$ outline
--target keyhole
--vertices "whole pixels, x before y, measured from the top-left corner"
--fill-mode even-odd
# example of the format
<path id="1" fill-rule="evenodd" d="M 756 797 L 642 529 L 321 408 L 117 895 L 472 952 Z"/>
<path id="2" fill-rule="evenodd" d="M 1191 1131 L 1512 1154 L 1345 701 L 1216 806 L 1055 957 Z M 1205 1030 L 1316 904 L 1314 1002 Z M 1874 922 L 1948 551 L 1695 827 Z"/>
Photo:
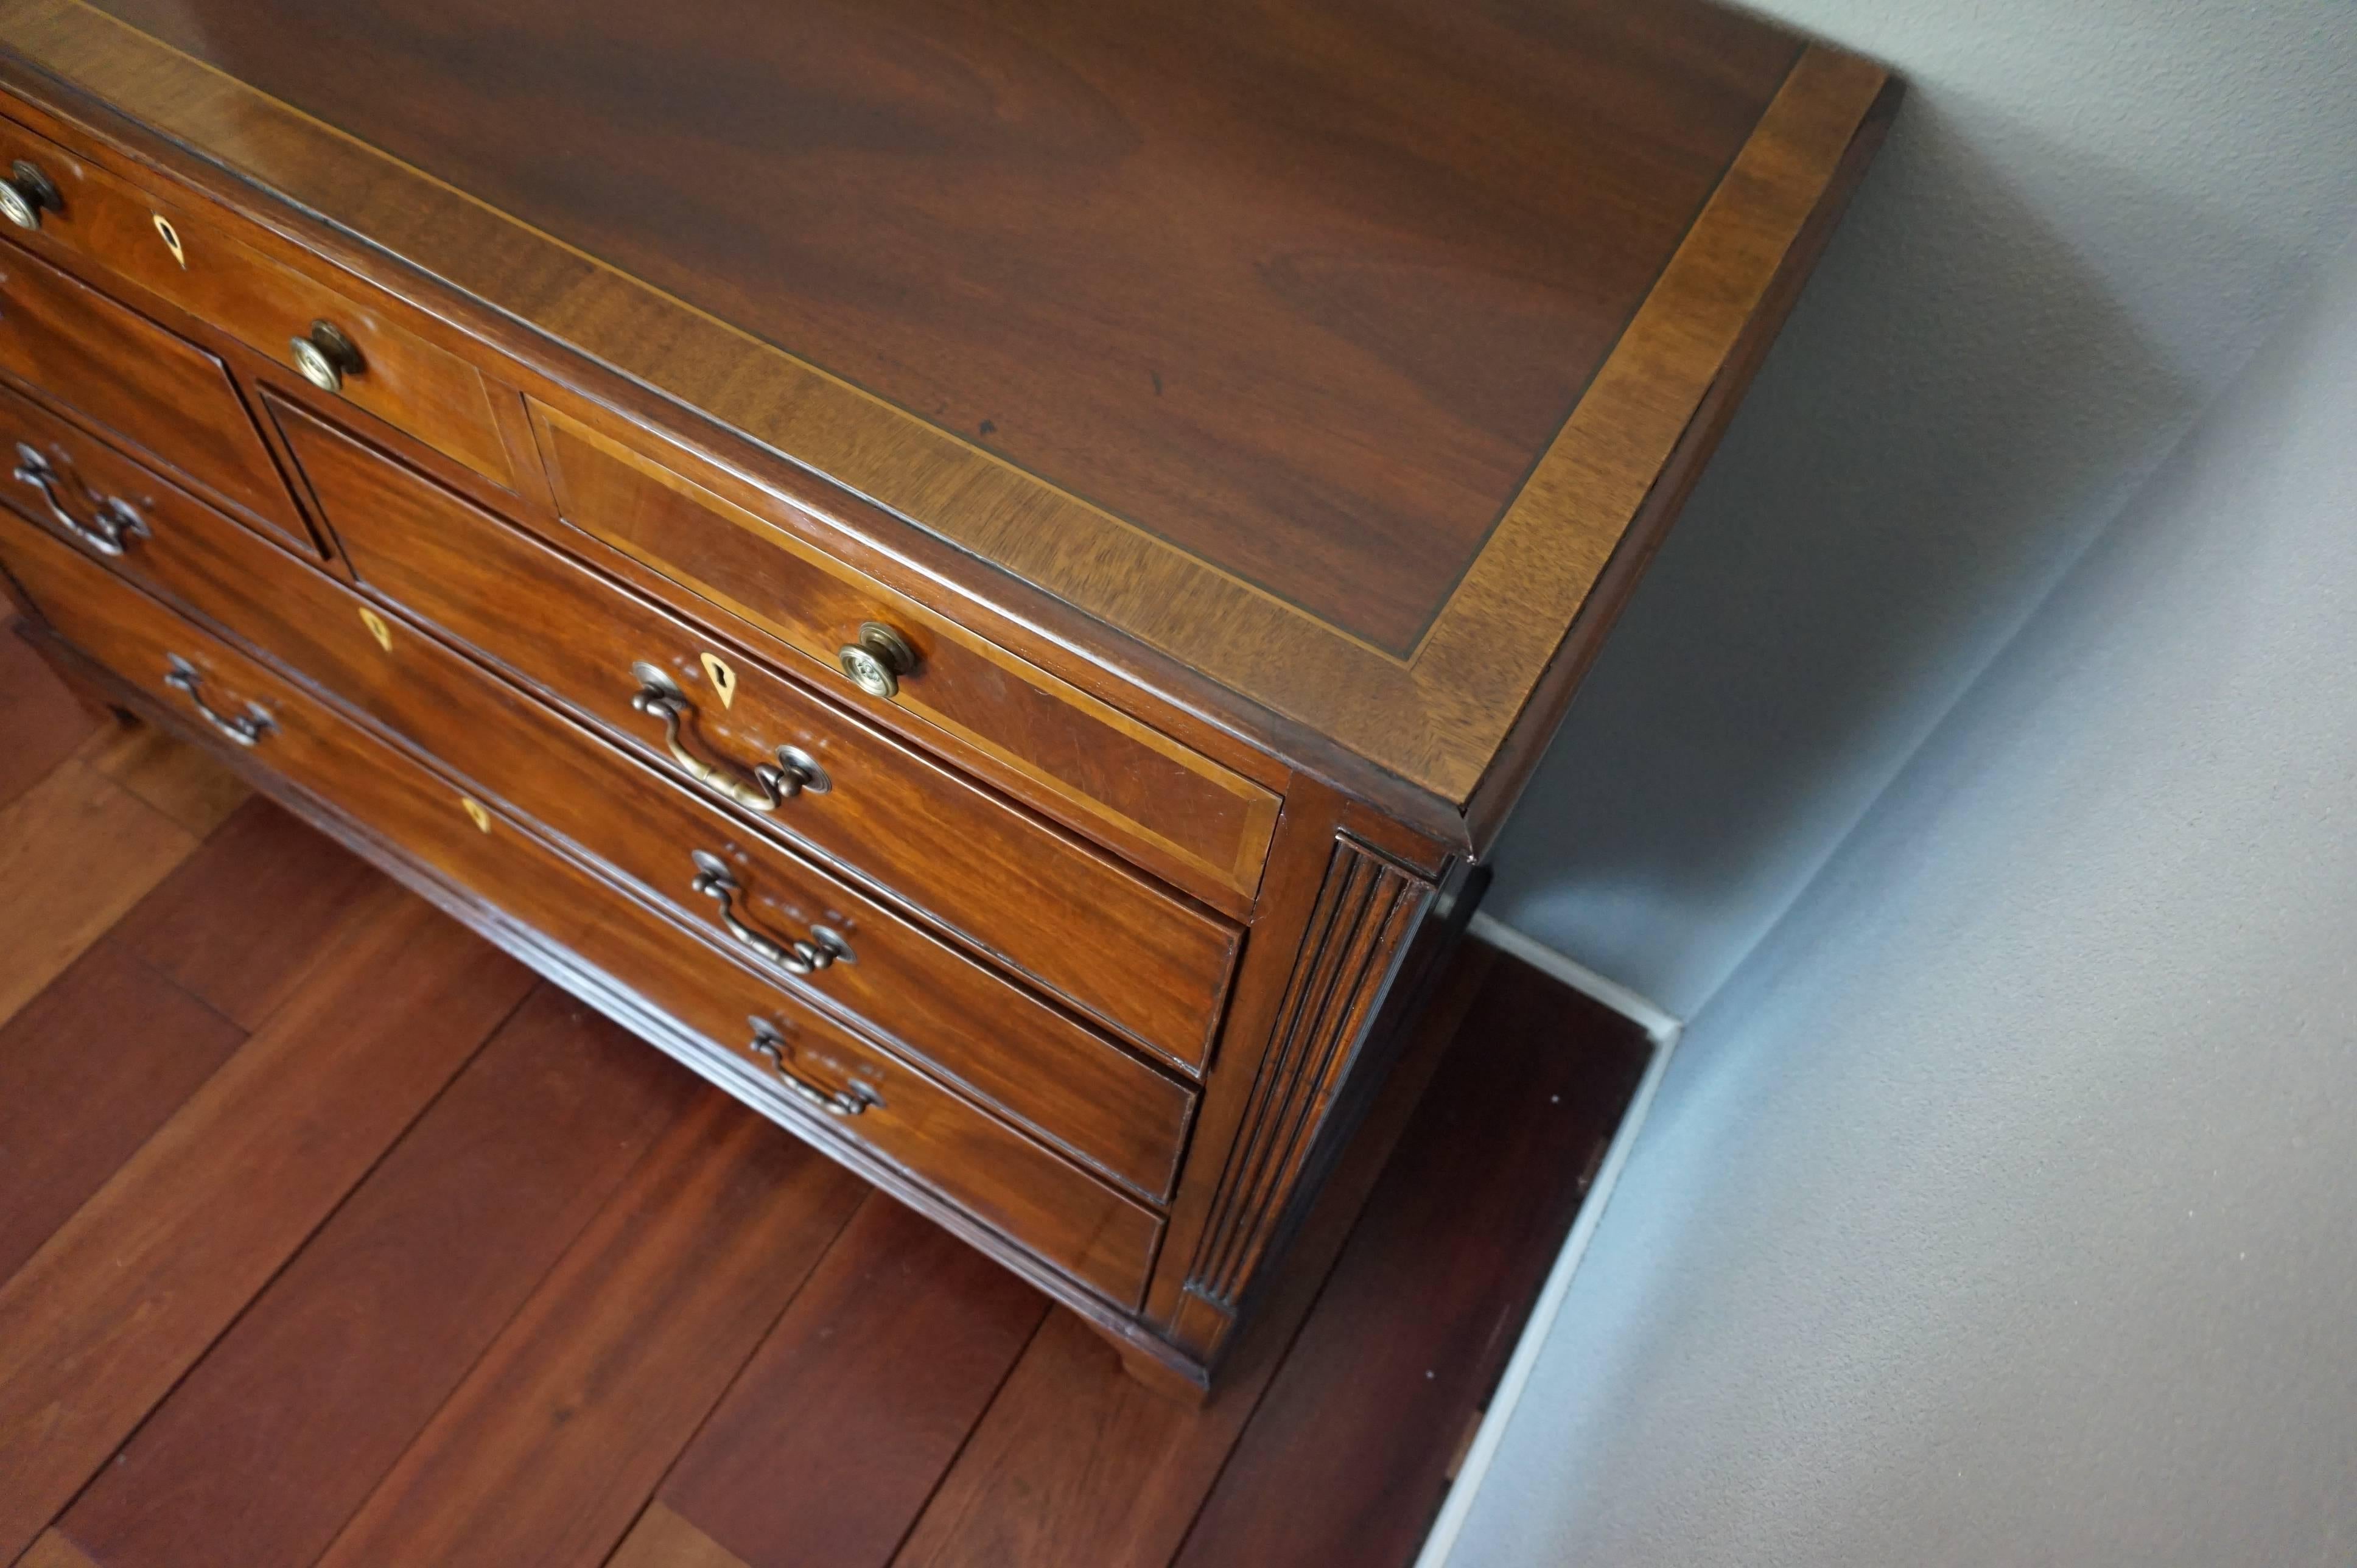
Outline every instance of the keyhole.
<path id="1" fill-rule="evenodd" d="M 738 678 L 732 668 L 716 655 L 706 651 L 700 657 L 703 666 L 715 689 L 724 709 L 732 706 Z"/>
<path id="2" fill-rule="evenodd" d="M 174 227 L 167 218 L 159 213 L 153 216 L 154 227 L 183 271 L 188 265 L 183 244 Z"/>
<path id="3" fill-rule="evenodd" d="M 389 654 L 392 648 L 392 636 L 389 625 L 372 609 L 363 607 L 358 612 L 364 626 L 380 646 L 382 650 Z"/>
<path id="4" fill-rule="evenodd" d="M 491 832 L 492 824 L 490 815 L 484 807 L 470 798 L 461 796 L 459 800 L 462 807 L 469 818 L 480 832 L 487 834 Z"/>

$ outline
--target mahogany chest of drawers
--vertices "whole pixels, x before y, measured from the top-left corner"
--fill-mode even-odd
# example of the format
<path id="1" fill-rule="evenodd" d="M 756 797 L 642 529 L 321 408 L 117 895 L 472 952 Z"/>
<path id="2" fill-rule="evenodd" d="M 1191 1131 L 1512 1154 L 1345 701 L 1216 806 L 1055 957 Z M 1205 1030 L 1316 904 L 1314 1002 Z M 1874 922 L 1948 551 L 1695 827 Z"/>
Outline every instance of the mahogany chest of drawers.
<path id="1" fill-rule="evenodd" d="M 522 4 L 486 11 L 429 0 L 0 0 L 0 564 L 38 643 L 85 690 L 228 755 L 260 785 L 698 1070 L 1025 1273 L 1171 1386 L 1203 1388 L 1262 1301 L 1414 1015 L 1420 983 L 1470 910 L 1497 829 L 1803 280 L 1896 102 L 1879 68 L 1688 0 L 1510 6 L 1165 4 Z"/>

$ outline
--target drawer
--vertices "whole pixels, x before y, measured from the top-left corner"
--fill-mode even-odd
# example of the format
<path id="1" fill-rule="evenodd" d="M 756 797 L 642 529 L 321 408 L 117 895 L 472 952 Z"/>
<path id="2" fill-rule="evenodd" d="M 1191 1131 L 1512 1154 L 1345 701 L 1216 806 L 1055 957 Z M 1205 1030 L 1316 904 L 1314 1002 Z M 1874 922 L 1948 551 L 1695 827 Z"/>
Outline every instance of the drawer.
<path id="1" fill-rule="evenodd" d="M 1157 1216 L 963 1101 L 897 1056 L 802 1006 L 547 849 L 510 822 L 482 811 L 418 766 L 247 659 L 59 545 L 12 525 L 0 525 L 0 557 L 66 639 L 170 707 L 230 722 L 267 718 L 248 746 L 253 756 L 458 887 L 519 918 L 702 1042 L 751 1069 L 732 1076 L 746 1098 L 759 1099 L 823 1145 L 849 1144 L 881 1160 L 1112 1301 L 1133 1309 L 1139 1303 L 1162 1223 Z M 785 1069 L 821 1093 L 849 1090 L 856 1114 L 823 1113 L 791 1093 L 767 1059 L 749 1051 L 758 1018 Z M 176 657 L 195 672 L 193 693 L 168 686 L 163 677 Z"/>
<path id="2" fill-rule="evenodd" d="M 222 361 L 13 244 L 0 244 L 0 368 L 91 417 L 125 442 L 242 507 L 306 549 L 316 548 Z"/>
<path id="3" fill-rule="evenodd" d="M 0 495 L 27 518 L 108 560 L 123 575 L 179 597 L 205 596 L 199 585 L 242 571 L 242 562 L 272 549 L 204 501 L 25 396 L 0 385 L 0 459 L 10 465 Z"/>
<path id="4" fill-rule="evenodd" d="M 1119 845 L 1138 844 L 1247 897 L 1255 893 L 1277 813 L 1278 797 L 858 573 L 791 532 L 570 416 L 534 402 L 531 413 L 561 516 L 565 521 L 808 655 L 827 670 L 827 690 L 864 711 L 896 711 L 1006 768 L 1044 804 Z M 901 639 L 915 660 L 888 697 L 863 692 L 841 670 L 838 655 L 871 625 L 884 625 Z"/>
<path id="5" fill-rule="evenodd" d="M 231 235 L 232 220 L 195 204 L 166 202 L 11 121 L 0 118 L 0 166 L 24 158 L 38 166 L 59 193 L 57 207 L 41 214 L 41 239 L 132 282 L 229 334 L 271 360 L 298 371 L 292 344 L 323 320 L 341 333 L 357 353 L 357 365 L 341 375 L 336 393 L 505 488 L 514 484 L 484 379 L 473 364 L 404 330 L 365 283 L 346 277 L 335 288 L 277 263 Z"/>
<path id="6" fill-rule="evenodd" d="M 216 518 L 177 535 L 173 551 L 133 546 L 121 565 L 406 736 L 457 773 L 617 870 L 716 941 L 730 942 L 728 918 L 787 948 L 823 942 L 814 927 L 837 933 L 853 956 L 802 976 L 771 967 L 776 983 L 898 1043 L 974 1095 L 1151 1200 L 1169 1192 L 1195 1099 L 1191 1090 L 833 877 L 741 830 L 739 825 L 324 576 Z M 726 905 L 697 891 L 700 851 L 737 884 Z"/>
<path id="7" fill-rule="evenodd" d="M 705 791 L 866 876 L 1085 1012 L 1192 1068 L 1206 1061 L 1239 941 L 1233 926 L 1189 904 L 736 651 L 724 653 L 707 634 L 307 414 L 281 405 L 273 410 L 345 555 L 363 582 L 634 746 L 648 759 L 689 779 L 718 768 Z M 823 784 L 787 797 L 751 771 L 765 766 L 791 779 L 786 746 L 816 764 Z M 672 717 L 639 711 L 639 664 L 653 664 L 673 685 Z"/>

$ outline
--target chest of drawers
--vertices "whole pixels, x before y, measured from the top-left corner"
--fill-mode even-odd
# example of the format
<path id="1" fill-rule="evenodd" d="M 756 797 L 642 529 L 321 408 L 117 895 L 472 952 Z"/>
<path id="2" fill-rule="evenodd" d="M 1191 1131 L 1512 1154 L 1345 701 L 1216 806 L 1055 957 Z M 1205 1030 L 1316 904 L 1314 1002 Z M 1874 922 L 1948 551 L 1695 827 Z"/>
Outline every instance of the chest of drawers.
<path id="1" fill-rule="evenodd" d="M 0 0 L 0 435 L 11 457 L 0 561 L 38 644 L 93 691 L 230 756 L 260 784 L 686 1062 L 1038 1282 L 1161 1382 L 1200 1391 L 1288 1266 L 1288 1244 L 1405 1034 L 1423 979 L 1471 908 L 1500 824 L 1804 277 L 1897 99 L 1878 67 L 1684 0 L 1470 12 L 1449 6 L 956 5 L 666 8 L 530 0 L 490 18 L 413 0 L 311 7 L 285 0 Z"/>

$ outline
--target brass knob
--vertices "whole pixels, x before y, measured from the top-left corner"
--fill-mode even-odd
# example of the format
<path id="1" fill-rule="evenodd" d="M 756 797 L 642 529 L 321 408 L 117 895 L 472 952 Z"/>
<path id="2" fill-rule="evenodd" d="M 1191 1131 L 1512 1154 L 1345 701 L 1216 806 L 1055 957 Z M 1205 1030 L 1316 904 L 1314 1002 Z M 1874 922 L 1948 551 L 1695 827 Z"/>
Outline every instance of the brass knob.
<path id="1" fill-rule="evenodd" d="M 345 377 L 359 374 L 364 369 L 359 350 L 347 335 L 330 322 L 320 320 L 313 322 L 307 334 L 290 339 L 290 351 L 296 370 L 311 384 L 327 392 L 339 392 Z"/>
<path id="2" fill-rule="evenodd" d="M 844 671 L 863 692 L 879 698 L 891 698 L 897 694 L 899 678 L 912 672 L 918 662 L 917 654 L 905 639 L 892 628 L 875 621 L 861 624 L 858 640 L 839 649 L 839 660 Z"/>
<path id="3" fill-rule="evenodd" d="M 8 178 L 0 181 L 0 214 L 20 229 L 38 230 L 41 227 L 43 209 L 62 210 L 62 200 L 55 185 L 37 165 L 20 158 L 13 163 Z"/>

